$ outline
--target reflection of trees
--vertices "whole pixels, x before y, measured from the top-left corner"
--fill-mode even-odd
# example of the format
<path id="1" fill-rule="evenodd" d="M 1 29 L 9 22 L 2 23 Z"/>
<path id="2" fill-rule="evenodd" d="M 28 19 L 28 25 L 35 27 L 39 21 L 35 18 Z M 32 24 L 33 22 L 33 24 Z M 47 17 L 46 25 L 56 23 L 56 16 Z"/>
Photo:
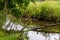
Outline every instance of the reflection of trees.
<path id="1" fill-rule="evenodd" d="M 59 35 L 59 40 L 60 40 L 60 33 Z"/>
<path id="2" fill-rule="evenodd" d="M 28 40 L 27 33 L 25 32 L 21 32 L 18 38 L 18 40 Z"/>
<path id="3" fill-rule="evenodd" d="M 45 40 L 50 40 L 50 33 L 47 33 L 45 32 L 41 34 L 45 37 Z"/>
<path id="4" fill-rule="evenodd" d="M 16 31 L 18 31 L 21 34 L 19 35 L 18 40 L 28 40 L 27 33 L 28 33 L 28 31 L 32 30 L 32 31 L 35 31 L 39 33 L 38 31 L 40 30 L 39 28 L 34 28 L 30 26 L 30 27 L 27 27 L 28 28 L 28 30 L 24 30 L 26 27 L 22 28 L 20 31 L 17 30 L 18 28 L 17 28 L 17 24 L 14 23 L 12 22 L 9 22 L 7 25 L 6 24 L 4 26 L 6 26 L 6 28 L 5 29 L 7 29 L 8 27 L 10 27 L 10 29 L 12 28 L 13 25 L 14 25 L 14 28 L 13 29 L 15 28 Z M 41 32 L 41 34 L 45 37 L 45 40 L 52 40 L 50 38 L 52 36 L 50 35 L 51 33 Z M 29 26 L 31 24 L 31 25 L 33 24 L 32 22 L 28 22 L 28 24 L 27 23 L 25 23 L 26 25 L 23 26 Z M 7 32 L 10 33 L 11 30 L 5 31 Z M 59 40 L 60 40 L 60 35 L 59 35 Z M 58 40 L 55 38 L 55 40 Z M 54 35 L 54 33 L 52 35 Z M 23 23 L 22 23 L 23 24 Z M 29 24 L 30 23 L 30 24 Z M 29 24 L 29 25 L 28 24 Z M 34 25 L 35 26 L 35 25 Z"/>
<path id="5" fill-rule="evenodd" d="M 52 35 L 54 40 L 60 40 L 60 33 L 45 33 L 45 32 L 41 33 L 45 37 L 45 40 L 52 40 L 51 38 L 52 38 Z M 58 38 L 57 37 L 54 37 L 56 34 L 58 34 Z M 54 36 L 53 35 L 54 35 Z"/>

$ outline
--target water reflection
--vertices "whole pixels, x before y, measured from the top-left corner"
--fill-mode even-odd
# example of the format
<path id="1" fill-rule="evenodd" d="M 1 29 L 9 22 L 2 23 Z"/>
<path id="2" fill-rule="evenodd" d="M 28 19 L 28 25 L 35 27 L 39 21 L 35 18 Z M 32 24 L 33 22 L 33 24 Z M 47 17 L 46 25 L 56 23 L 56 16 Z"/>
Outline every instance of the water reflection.
<path id="1" fill-rule="evenodd" d="M 38 35 L 37 32 L 33 31 L 28 31 L 27 35 L 29 38 L 29 40 L 60 40 L 60 33 L 48 33 L 42 32 L 38 32 Z M 4 25 L 3 24 L 3 29 L 11 30 L 12 29 L 16 31 L 20 31 L 23 27 L 23 25 L 17 24 L 14 23 L 9 21 L 8 19 Z M 28 30 L 28 28 L 23 29 L 26 30 Z M 27 27 L 31 26 L 33 25 L 30 25 Z M 34 26 L 35 26 L 35 25 L 34 24 Z"/>
<path id="2" fill-rule="evenodd" d="M 38 35 L 37 32 L 33 31 L 29 31 L 28 34 L 29 40 L 60 40 L 60 34 L 58 33 L 48 33 L 42 32 L 38 32 Z"/>
<path id="3" fill-rule="evenodd" d="M 20 31 L 23 27 L 22 25 L 11 22 L 10 22 L 8 19 L 4 25 L 3 24 L 3 29 L 10 30 Z"/>

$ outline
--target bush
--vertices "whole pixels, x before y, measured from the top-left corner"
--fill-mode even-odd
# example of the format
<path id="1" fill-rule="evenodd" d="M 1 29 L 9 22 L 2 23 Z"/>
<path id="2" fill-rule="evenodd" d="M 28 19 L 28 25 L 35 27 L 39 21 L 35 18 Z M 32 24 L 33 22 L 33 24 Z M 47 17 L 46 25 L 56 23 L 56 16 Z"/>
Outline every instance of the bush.
<path id="1" fill-rule="evenodd" d="M 5 23 L 6 19 L 6 15 L 2 9 L 0 12 L 0 26 L 1 28 L 4 23 Z"/>
<path id="2" fill-rule="evenodd" d="M 26 9 L 24 13 L 24 15 L 26 15 L 28 17 L 33 17 L 39 19 L 52 21 L 59 22 L 60 20 L 60 7 L 59 9 L 60 5 L 60 1 L 46 1 L 42 2 L 37 2 L 33 3 L 31 2 Z"/>
<path id="3" fill-rule="evenodd" d="M 53 5 L 52 7 L 51 2 L 42 2 L 41 7 L 41 11 L 42 9 L 41 13 L 40 17 L 41 15 L 41 19 L 46 20 L 50 20 L 50 19 L 54 12 Z"/>
<path id="4" fill-rule="evenodd" d="M 57 0 L 57 2 L 55 1 L 54 0 L 52 4 L 52 1 L 45 1 L 47 2 L 43 2 L 41 6 L 41 10 L 42 10 L 41 14 L 41 18 L 44 20 L 47 20 L 57 22 L 60 20 L 60 15 L 59 17 L 60 13 L 60 7 L 59 9 L 60 5 L 60 4 Z M 58 14 L 57 15 L 57 13 L 58 13 Z"/>
<path id="5" fill-rule="evenodd" d="M 33 17 L 37 18 L 41 16 L 38 15 L 40 15 L 41 9 L 40 3 L 38 2 L 33 3 L 31 2 L 26 9 L 25 13 L 24 11 L 25 15 L 27 15 L 27 17 Z"/>

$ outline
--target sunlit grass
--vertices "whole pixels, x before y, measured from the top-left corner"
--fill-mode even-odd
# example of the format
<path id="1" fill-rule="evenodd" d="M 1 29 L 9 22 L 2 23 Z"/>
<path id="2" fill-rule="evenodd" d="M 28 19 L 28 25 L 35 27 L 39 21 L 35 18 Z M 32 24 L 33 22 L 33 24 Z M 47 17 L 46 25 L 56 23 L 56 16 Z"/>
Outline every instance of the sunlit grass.
<path id="1" fill-rule="evenodd" d="M 0 29 L 0 40 L 18 40 L 19 33 L 13 33 L 9 34 L 4 31 L 5 30 Z"/>
<path id="2" fill-rule="evenodd" d="M 40 2 L 33 2 L 35 3 L 31 2 L 30 3 L 27 7 L 23 14 L 24 15 L 29 18 L 29 17 L 33 17 L 33 18 L 46 20 L 59 22 L 60 20 L 60 1 L 44 1 Z"/>

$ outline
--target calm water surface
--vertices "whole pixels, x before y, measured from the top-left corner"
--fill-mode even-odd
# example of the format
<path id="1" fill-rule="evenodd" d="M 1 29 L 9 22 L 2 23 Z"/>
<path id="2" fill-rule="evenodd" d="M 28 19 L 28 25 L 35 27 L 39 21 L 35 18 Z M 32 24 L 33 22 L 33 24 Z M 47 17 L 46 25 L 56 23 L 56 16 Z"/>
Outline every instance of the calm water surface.
<path id="1" fill-rule="evenodd" d="M 44 32 L 38 32 L 38 33 L 35 31 L 28 31 L 27 37 L 28 35 L 29 39 L 30 40 L 60 40 L 60 33 L 50 33 L 46 32 L 48 33 Z M 7 28 L 6 29 L 9 30 L 11 30 L 12 29 L 16 31 L 18 30 L 19 32 L 23 27 L 23 25 L 12 23 L 14 22 L 9 22 L 9 20 L 7 20 L 5 24 L 4 26 L 3 24 L 3 29 Z M 27 26 L 29 26 L 33 27 L 33 25 L 28 25 L 24 24 Z M 29 23 L 31 23 L 30 21 Z M 34 26 L 36 26 L 35 24 Z M 22 22 L 22 24 L 23 24 L 23 23 Z M 43 22 L 43 24 L 44 24 L 44 23 Z M 7 26 L 8 26 L 9 27 L 7 27 Z M 28 30 L 28 29 L 27 28 L 27 30 Z"/>

